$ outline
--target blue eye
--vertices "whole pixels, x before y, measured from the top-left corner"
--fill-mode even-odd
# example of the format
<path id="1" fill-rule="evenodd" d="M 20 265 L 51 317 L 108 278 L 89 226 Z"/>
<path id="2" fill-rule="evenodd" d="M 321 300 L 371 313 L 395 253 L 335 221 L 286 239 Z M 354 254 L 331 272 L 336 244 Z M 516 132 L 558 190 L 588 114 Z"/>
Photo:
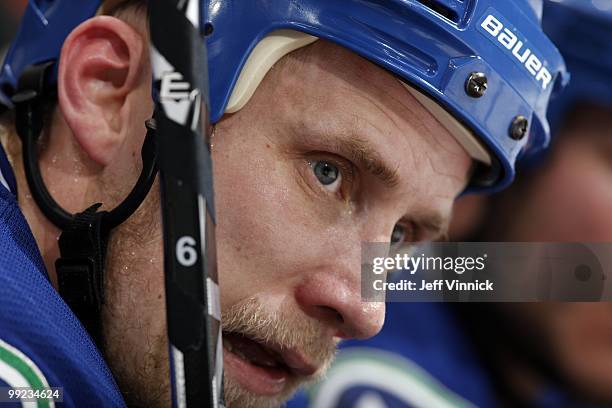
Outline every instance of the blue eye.
<path id="1" fill-rule="evenodd" d="M 342 179 L 342 175 L 339 168 L 335 165 L 327 161 L 313 161 L 311 165 L 316 178 L 322 184 L 324 188 L 333 192 L 337 191 L 341 184 Z"/>
<path id="2" fill-rule="evenodd" d="M 391 237 L 391 244 L 395 244 L 403 242 L 405 239 L 406 234 L 405 229 L 402 225 L 396 224 L 392 232 Z"/>

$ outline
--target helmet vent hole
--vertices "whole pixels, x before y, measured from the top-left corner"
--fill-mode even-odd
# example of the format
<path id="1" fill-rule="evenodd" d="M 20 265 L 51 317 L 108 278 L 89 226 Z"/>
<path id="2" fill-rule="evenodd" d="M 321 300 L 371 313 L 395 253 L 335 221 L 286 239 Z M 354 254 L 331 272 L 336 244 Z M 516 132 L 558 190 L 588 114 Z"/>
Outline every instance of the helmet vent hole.
<path id="1" fill-rule="evenodd" d="M 204 34 L 205 36 L 209 36 L 213 34 L 214 28 L 212 23 L 208 22 L 209 23 L 205 23 L 204 28 Z"/>
<path id="2" fill-rule="evenodd" d="M 458 24 L 459 22 L 459 17 L 456 10 L 453 9 L 444 4 L 447 1 L 441 0 L 443 1 L 437 0 L 416 0 L 421 4 L 426 7 L 438 14 Z"/>

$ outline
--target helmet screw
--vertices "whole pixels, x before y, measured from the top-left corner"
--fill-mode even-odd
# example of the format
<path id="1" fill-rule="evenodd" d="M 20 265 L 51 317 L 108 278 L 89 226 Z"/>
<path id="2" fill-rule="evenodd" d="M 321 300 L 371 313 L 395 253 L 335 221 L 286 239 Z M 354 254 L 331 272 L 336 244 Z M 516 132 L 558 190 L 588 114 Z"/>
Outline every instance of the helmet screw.
<path id="1" fill-rule="evenodd" d="M 466 91 L 468 95 L 474 98 L 478 98 L 482 97 L 485 93 L 488 86 L 488 82 L 487 78 L 484 73 L 480 72 L 474 72 L 470 74 L 466 83 Z"/>
<path id="2" fill-rule="evenodd" d="M 517 115 L 513 120 L 511 124 L 509 134 L 512 139 L 517 140 L 521 140 L 526 134 L 528 130 L 528 119 L 521 115 Z"/>

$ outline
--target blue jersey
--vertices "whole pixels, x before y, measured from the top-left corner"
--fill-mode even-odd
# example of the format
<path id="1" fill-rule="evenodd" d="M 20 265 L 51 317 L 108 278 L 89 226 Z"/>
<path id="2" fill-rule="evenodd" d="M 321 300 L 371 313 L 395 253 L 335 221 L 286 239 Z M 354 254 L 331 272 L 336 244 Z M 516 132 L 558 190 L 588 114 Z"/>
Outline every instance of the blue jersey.
<path id="1" fill-rule="evenodd" d="M 366 341 L 348 341 L 343 344 L 336 360 L 324 381 L 297 395 L 286 407 L 291 408 L 444 408 L 479 407 L 486 408 L 499 406 L 489 375 L 461 325 L 448 304 L 438 303 L 388 303 L 386 321 L 383 329 L 379 335 Z M 553 386 L 542 391 L 530 406 L 540 408 L 576 407 L 591 408 L 595 406 L 574 402 L 567 394 Z"/>
<path id="2" fill-rule="evenodd" d="M 16 195 L 16 183 L 3 150 L 0 145 L 0 387 L 63 387 L 63 407 L 121 407 L 125 405 L 120 392 L 103 358 L 76 317 L 50 284 L 42 258 L 30 229 L 18 206 Z M 50 406 L 54 405 L 39 402 L 37 406 Z"/>
<path id="3" fill-rule="evenodd" d="M 446 305 L 438 303 L 388 303 L 385 326 L 380 334 L 367 341 L 348 341 L 343 344 L 334 364 L 323 382 L 300 394 L 288 404 L 288 408 L 306 407 L 327 408 L 349 407 L 358 408 L 373 408 L 496 407 L 492 386 L 469 341 Z"/>

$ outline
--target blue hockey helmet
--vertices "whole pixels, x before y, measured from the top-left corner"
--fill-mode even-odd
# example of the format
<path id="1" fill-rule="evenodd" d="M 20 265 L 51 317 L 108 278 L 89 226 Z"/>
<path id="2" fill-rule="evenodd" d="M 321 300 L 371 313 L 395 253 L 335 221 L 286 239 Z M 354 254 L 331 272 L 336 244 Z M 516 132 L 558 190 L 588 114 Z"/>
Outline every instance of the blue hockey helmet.
<path id="1" fill-rule="evenodd" d="M 589 103 L 612 107 L 612 1 L 604 0 L 547 0 L 544 7 L 543 28 L 560 50 L 572 74 L 572 82 L 563 93 L 553 100 L 549 112 L 549 119 L 554 132 L 561 125 L 565 116 L 572 107 L 579 103 Z"/>
<path id="2" fill-rule="evenodd" d="M 397 76 L 414 96 L 447 128 L 476 160 L 485 163 L 472 181 L 471 190 L 495 190 L 505 187 L 513 180 L 516 158 L 527 151 L 542 149 L 548 145 L 550 133 L 546 115 L 550 95 L 568 82 L 563 58 L 540 27 L 541 0 L 266 0 L 240 1 L 218 0 L 192 1 L 188 3 L 207 43 L 211 122 L 215 123 L 227 112 L 234 112 L 245 105 L 270 67 L 285 54 L 321 38 L 341 45 L 379 65 Z M 10 107 L 10 100 L 21 74 L 26 67 L 48 61 L 57 61 L 65 38 L 81 22 L 101 12 L 109 1 L 93 0 L 30 0 L 20 28 L 0 72 L 0 102 Z"/>

